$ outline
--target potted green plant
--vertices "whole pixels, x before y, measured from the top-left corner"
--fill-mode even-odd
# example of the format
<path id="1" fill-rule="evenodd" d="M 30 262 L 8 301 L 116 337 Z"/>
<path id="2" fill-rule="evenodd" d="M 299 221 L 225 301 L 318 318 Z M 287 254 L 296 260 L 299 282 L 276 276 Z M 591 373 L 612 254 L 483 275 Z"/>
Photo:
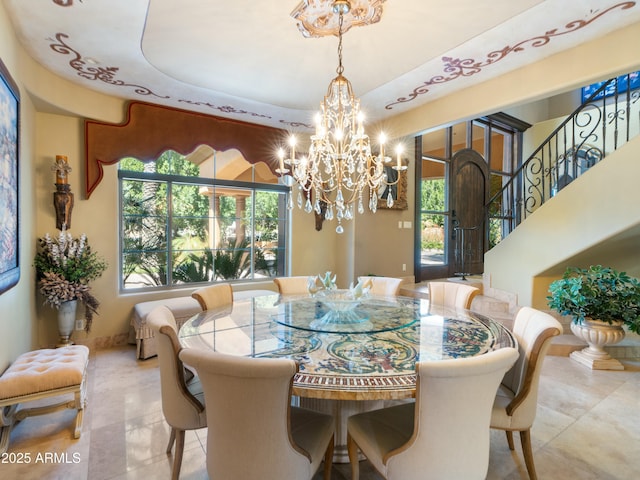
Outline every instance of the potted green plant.
<path id="1" fill-rule="evenodd" d="M 640 333 L 640 281 L 636 278 L 610 268 L 598 265 L 587 268 L 568 267 L 562 278 L 551 283 L 547 299 L 549 307 L 563 315 L 572 315 L 571 331 L 590 345 L 581 352 L 573 352 L 571 356 L 594 368 L 621 369 L 621 364 L 610 357 L 603 347 L 617 343 L 625 337 L 624 325 L 632 332 Z"/>
<path id="2" fill-rule="evenodd" d="M 70 344 L 69 338 L 74 328 L 76 307 L 77 301 L 81 301 L 85 306 L 85 331 L 90 331 L 94 314 L 96 314 L 99 303 L 91 292 L 89 282 L 101 276 L 107 266 L 104 260 L 92 251 L 84 234 L 75 239 L 63 229 L 55 240 L 48 233 L 38 240 L 39 246 L 34 261 L 39 289 L 44 298 L 44 303 L 49 305 L 58 310 L 58 325 L 60 336 L 59 345 Z"/>

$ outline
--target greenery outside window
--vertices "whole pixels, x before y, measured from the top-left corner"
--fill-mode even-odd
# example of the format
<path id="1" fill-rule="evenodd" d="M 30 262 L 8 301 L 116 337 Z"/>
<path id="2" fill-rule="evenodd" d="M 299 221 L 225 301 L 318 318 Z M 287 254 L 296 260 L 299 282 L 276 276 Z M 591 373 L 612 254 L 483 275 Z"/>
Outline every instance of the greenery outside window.
<path id="1" fill-rule="evenodd" d="M 446 196 L 446 187 L 445 182 L 448 165 L 443 161 L 433 158 L 423 157 L 423 176 L 421 184 L 421 200 L 420 204 L 421 216 L 421 252 L 420 259 L 421 265 L 442 265 L 446 263 L 445 241 L 448 216 Z"/>
<path id="2" fill-rule="evenodd" d="M 277 176 L 270 179 L 263 173 L 257 182 L 252 166 L 242 160 L 233 170 L 237 178 L 233 179 L 221 169 L 201 161 L 199 165 L 191 162 L 190 158 L 168 150 L 154 161 L 144 163 L 132 157 L 120 160 L 119 171 L 120 201 L 120 238 L 121 290 L 181 287 L 219 281 L 256 280 L 284 274 L 286 257 L 287 187 L 277 183 Z M 215 178 L 202 177 L 202 171 L 212 174 Z"/>

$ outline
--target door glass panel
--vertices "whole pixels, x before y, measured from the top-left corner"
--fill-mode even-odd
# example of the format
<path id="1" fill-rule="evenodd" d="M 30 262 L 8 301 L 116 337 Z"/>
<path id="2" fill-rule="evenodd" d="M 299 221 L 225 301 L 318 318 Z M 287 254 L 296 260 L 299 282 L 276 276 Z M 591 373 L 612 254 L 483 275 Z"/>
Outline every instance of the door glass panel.
<path id="1" fill-rule="evenodd" d="M 426 155 L 430 157 L 442 158 L 446 158 L 446 153 L 445 149 L 447 136 L 447 128 L 442 129 L 427 133 L 422 136 L 422 147 L 423 155 Z"/>
<path id="2" fill-rule="evenodd" d="M 423 174 L 421 190 L 421 210 L 443 212 L 446 210 L 445 181 L 445 163 L 432 160 L 423 160 Z"/>
<path id="3" fill-rule="evenodd" d="M 485 150 L 485 134 L 486 126 L 475 121 L 472 124 L 472 144 L 471 148 L 475 151 L 479 153 L 484 157 L 487 158 L 487 153 Z"/>
<path id="4" fill-rule="evenodd" d="M 446 194 L 446 166 L 444 162 L 433 159 L 424 158 L 422 164 L 421 201 L 421 265 L 446 265 L 446 247 L 445 243 L 446 235 L 446 222 L 448 218 Z"/>
<path id="5" fill-rule="evenodd" d="M 445 248 L 445 234 L 444 215 L 432 214 L 422 214 L 421 219 L 421 265 L 443 265 L 446 263 Z"/>
<path id="6" fill-rule="evenodd" d="M 470 146 L 467 143 L 467 122 L 462 122 L 457 124 L 456 124 L 451 127 L 451 144 L 448 150 L 449 155 L 444 157 L 449 159 L 454 153 Z"/>
<path id="7" fill-rule="evenodd" d="M 510 173 L 512 170 L 511 161 L 512 155 L 511 151 L 512 145 L 512 134 L 493 128 L 491 130 L 491 144 L 490 169 L 494 171 L 500 171 Z"/>
<path id="8" fill-rule="evenodd" d="M 488 216 L 490 220 L 489 229 L 489 248 L 491 248 L 501 241 L 504 232 L 510 231 L 510 211 L 509 206 L 512 200 L 509 198 L 510 188 L 502 191 L 502 187 L 506 185 L 510 178 L 508 175 L 494 174 L 491 175 L 490 194 L 489 196 L 492 201 L 489 205 L 488 210 Z"/>
<path id="9" fill-rule="evenodd" d="M 492 248 L 500 242 L 502 238 L 503 232 L 503 228 L 505 221 L 501 219 L 497 218 L 491 218 L 489 222 L 489 248 Z"/>

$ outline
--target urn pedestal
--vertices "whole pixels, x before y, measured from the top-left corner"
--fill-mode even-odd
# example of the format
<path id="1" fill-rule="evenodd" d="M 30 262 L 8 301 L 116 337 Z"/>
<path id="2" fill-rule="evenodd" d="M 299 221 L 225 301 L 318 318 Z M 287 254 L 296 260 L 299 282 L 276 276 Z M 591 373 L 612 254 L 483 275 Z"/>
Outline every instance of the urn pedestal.
<path id="1" fill-rule="evenodd" d="M 579 338 L 586 342 L 589 346 L 580 351 L 572 352 L 570 358 L 592 369 L 613 370 L 624 370 L 624 366 L 616 359 L 612 358 L 604 349 L 605 346 L 615 344 L 621 341 L 625 336 L 625 331 L 622 326 L 622 321 L 610 323 L 599 320 L 586 318 L 582 321 L 573 320 L 570 326 L 572 332 Z"/>

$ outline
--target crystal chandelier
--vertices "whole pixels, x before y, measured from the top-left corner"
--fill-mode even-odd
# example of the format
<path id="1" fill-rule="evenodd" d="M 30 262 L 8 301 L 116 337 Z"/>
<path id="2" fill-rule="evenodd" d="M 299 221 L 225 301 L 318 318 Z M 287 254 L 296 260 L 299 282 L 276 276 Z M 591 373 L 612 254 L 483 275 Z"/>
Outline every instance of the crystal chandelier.
<path id="1" fill-rule="evenodd" d="M 384 155 L 385 137 L 381 135 L 378 155 L 372 154 L 369 138 L 363 129 L 364 118 L 360 110 L 360 101 L 354 96 L 350 82 L 343 76 L 342 53 L 342 38 L 343 16 L 351 10 L 349 0 L 335 0 L 332 5 L 333 12 L 339 15 L 337 76 L 332 80 L 316 117 L 315 134 L 311 136 L 308 155 L 296 159 L 295 138 L 291 136 L 289 157 L 285 158 L 284 150 L 279 151 L 279 168 L 275 171 L 282 176 L 289 173 L 297 183 L 297 204 L 308 213 L 314 211 L 328 220 L 337 219 L 336 233 L 343 233 L 342 220 L 352 220 L 355 207 L 358 213 L 364 213 L 364 204 L 366 196 L 369 209 L 375 213 L 377 209 L 379 191 L 397 183 L 400 177 L 397 173 L 392 181 L 387 173 L 386 165 L 398 171 L 408 168 L 402 164 L 400 146 L 397 150 L 397 162 L 391 166 L 391 158 Z M 393 195 L 387 195 L 387 206 L 393 206 Z M 290 198 L 290 208 L 294 204 Z"/>

